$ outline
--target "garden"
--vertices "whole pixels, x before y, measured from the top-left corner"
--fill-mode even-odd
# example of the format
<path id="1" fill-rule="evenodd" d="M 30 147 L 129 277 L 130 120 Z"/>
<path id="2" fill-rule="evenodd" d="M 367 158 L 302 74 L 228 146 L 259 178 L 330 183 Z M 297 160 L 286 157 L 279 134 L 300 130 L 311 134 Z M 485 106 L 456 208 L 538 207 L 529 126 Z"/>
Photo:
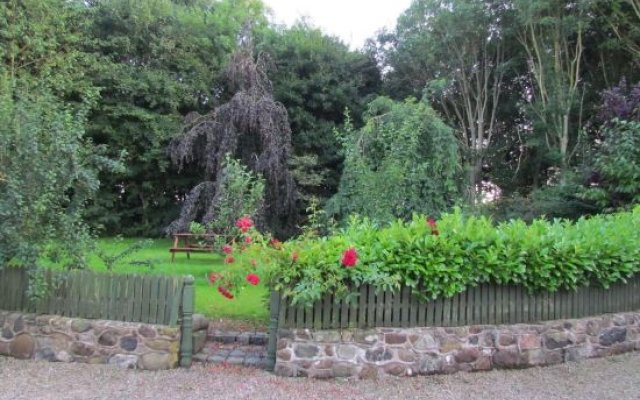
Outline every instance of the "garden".
<path id="1" fill-rule="evenodd" d="M 444 8 L 439 1 L 417 0 L 400 16 L 394 29 L 371 38 L 366 48 L 355 50 L 304 21 L 288 28 L 271 23 L 266 5 L 254 0 L 188 1 L 125 1 L 9 0 L 0 6 L 0 271 L 17 267 L 29 273 L 28 298 L 34 303 L 59 287 L 44 278 L 47 270 L 194 277 L 195 310 L 220 326 L 263 331 L 270 325 L 337 327 L 404 324 L 415 326 L 429 311 L 433 323 L 452 320 L 457 311 L 477 320 L 470 293 L 479 293 L 498 321 L 522 314 L 522 323 L 548 316 L 586 316 L 593 310 L 567 294 L 634 284 L 640 273 L 640 56 L 638 49 L 640 10 L 639 0 L 565 2 L 559 1 L 450 1 Z M 512 288 L 520 297 L 557 296 L 562 305 L 538 315 L 522 308 L 499 314 L 499 297 L 508 309 Z M 626 292 L 610 301 L 627 311 L 637 300 Z M 180 245 L 180 238 L 191 238 L 193 243 Z"/>

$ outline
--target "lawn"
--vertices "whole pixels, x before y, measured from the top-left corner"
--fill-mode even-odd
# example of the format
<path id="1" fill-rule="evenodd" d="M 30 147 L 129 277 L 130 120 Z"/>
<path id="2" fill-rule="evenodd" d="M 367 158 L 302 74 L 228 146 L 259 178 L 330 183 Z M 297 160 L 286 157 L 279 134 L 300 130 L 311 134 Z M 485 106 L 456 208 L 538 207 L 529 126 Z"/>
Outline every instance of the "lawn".
<path id="1" fill-rule="evenodd" d="M 232 320 L 245 323 L 254 326 L 265 326 L 268 320 L 267 291 L 266 287 L 261 284 L 247 287 L 233 299 L 229 300 L 220 295 L 208 282 L 208 274 L 213 271 L 220 271 L 234 266 L 224 265 L 222 255 L 211 253 L 192 253 L 188 260 L 186 253 L 176 253 L 175 263 L 171 263 L 171 255 L 169 251 L 172 242 L 168 239 L 153 240 L 153 244 L 130 255 L 117 263 L 113 269 L 115 273 L 157 274 L 170 275 L 192 275 L 195 279 L 195 304 L 196 312 L 204 314 L 214 321 L 225 320 Z M 109 255 L 115 255 L 140 239 L 99 239 L 98 245 Z M 97 271 L 106 271 L 106 266 L 97 255 L 93 254 L 89 257 L 90 268 Z M 146 265 L 147 260 L 152 266 Z"/>

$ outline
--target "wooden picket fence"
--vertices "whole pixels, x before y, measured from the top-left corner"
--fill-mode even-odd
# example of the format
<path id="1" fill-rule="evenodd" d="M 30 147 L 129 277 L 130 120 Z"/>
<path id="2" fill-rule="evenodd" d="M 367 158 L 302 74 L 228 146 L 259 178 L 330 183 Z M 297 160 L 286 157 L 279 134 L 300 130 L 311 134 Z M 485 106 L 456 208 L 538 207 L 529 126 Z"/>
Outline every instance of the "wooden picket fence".
<path id="1" fill-rule="evenodd" d="M 328 295 L 310 307 L 291 306 L 288 299 L 283 299 L 277 294 L 273 294 L 271 301 L 272 315 L 280 328 L 303 328 L 326 329 L 387 327 L 448 327 L 481 324 L 504 324 L 527 323 L 558 319 L 580 318 L 607 313 L 640 310 L 640 274 L 623 283 L 614 284 L 608 289 L 597 287 L 584 287 L 577 290 L 530 294 L 523 287 L 485 284 L 471 288 L 450 298 L 424 302 L 412 295 L 409 288 L 403 288 L 400 292 L 376 291 L 374 287 L 365 285 L 360 287 L 358 296 L 352 303 Z"/>
<path id="2" fill-rule="evenodd" d="M 0 309 L 45 314 L 53 314 L 71 317 L 114 320 L 169 325 L 177 325 L 181 306 L 183 301 L 183 292 L 184 278 L 158 275 L 137 275 L 103 274 L 87 271 L 64 271 L 44 270 L 42 276 L 46 289 L 44 296 L 36 301 L 30 299 L 27 292 L 29 281 L 28 271 L 21 268 L 4 268 L 0 273 Z"/>

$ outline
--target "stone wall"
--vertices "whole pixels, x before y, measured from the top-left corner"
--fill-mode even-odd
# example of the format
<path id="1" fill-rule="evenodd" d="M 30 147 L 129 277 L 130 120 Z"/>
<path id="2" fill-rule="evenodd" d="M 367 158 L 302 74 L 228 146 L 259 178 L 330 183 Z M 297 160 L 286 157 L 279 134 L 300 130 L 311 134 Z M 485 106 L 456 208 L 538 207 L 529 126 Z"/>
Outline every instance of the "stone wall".
<path id="1" fill-rule="evenodd" d="M 10 356 L 22 359 L 31 359 L 64 362 L 80 362 L 100 364 L 114 364 L 124 368 L 135 368 L 154 370 L 177 367 L 179 357 L 180 337 L 180 327 L 172 327 L 137 323 L 71 318 L 49 315 L 22 314 L 0 311 L 0 356 Z"/>
<path id="2" fill-rule="evenodd" d="M 452 373 L 459 371 L 479 371 L 497 368 L 521 368 L 548 365 L 594 357 L 601 357 L 640 349 L 640 313 L 611 314 L 599 317 L 574 320 L 552 321 L 546 323 L 491 326 L 487 325 L 450 328 L 380 328 L 368 330 L 280 330 L 277 348 L 276 374 L 283 376 L 304 376 L 320 378 L 345 377 L 377 378 L 385 375 L 406 376 L 421 374 Z"/>

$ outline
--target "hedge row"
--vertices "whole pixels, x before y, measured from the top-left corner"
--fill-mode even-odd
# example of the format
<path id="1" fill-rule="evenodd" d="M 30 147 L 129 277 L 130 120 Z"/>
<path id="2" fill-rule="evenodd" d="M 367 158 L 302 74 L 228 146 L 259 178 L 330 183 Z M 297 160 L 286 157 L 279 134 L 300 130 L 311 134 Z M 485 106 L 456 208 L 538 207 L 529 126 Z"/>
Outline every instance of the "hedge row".
<path id="1" fill-rule="evenodd" d="M 640 272 L 640 206 L 633 211 L 583 218 L 575 222 L 537 220 L 530 224 L 517 220 L 495 226 L 489 218 L 465 216 L 458 210 L 430 223 L 424 216 L 416 216 L 409 222 L 398 222 L 382 227 L 366 219 L 353 218 L 348 227 L 328 237 L 306 237 L 285 243 L 271 276 L 271 281 L 275 288 L 292 297 L 295 303 L 310 304 L 326 293 L 335 293 L 342 296 L 356 296 L 348 289 L 366 283 L 385 289 L 398 289 L 403 286 L 410 286 L 416 294 L 425 298 L 448 297 L 481 283 L 516 284 L 523 286 L 531 291 L 553 291 L 597 284 L 606 288 L 614 282 L 622 281 Z M 344 252 L 353 247 L 357 253 L 357 264 L 353 267 L 346 266 L 341 262 Z"/>

